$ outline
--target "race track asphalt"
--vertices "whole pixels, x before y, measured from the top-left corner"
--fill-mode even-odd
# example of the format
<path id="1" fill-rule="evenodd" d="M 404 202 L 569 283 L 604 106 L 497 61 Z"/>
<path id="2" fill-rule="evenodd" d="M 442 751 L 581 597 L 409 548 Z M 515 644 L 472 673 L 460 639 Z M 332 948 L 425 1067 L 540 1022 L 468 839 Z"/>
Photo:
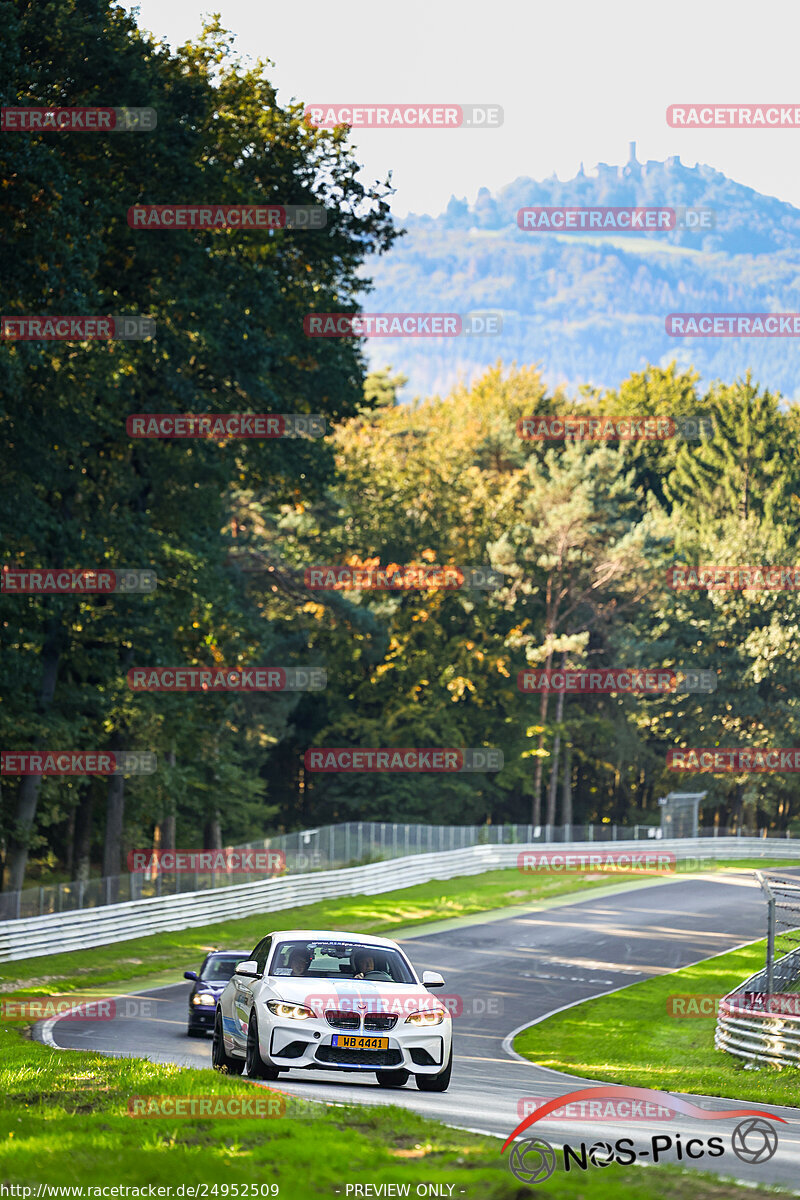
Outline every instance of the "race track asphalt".
<path id="1" fill-rule="evenodd" d="M 687 965 L 765 936 L 765 900 L 752 872 L 725 876 L 706 875 L 641 886 L 508 916 L 488 913 L 472 922 L 398 937 L 418 970 L 439 970 L 445 977 L 447 994 L 461 996 L 464 1014 L 454 1019 L 455 1058 L 451 1088 L 444 1094 L 419 1093 L 411 1079 L 402 1089 L 379 1089 L 372 1074 L 343 1081 L 331 1072 L 288 1071 L 273 1087 L 305 1098 L 336 1103 L 400 1104 L 454 1126 L 507 1137 L 520 1121 L 519 1103 L 526 1096 L 554 1097 L 589 1084 L 577 1077 L 554 1072 L 517 1058 L 510 1045 L 513 1034 L 535 1020 L 572 1004 Z M 542 1136 L 555 1145 L 632 1137 L 642 1160 L 648 1158 L 651 1134 L 691 1137 L 723 1135 L 725 1155 L 681 1163 L 752 1183 L 800 1187 L 800 1110 L 683 1095 L 708 1110 L 758 1107 L 786 1118 L 786 1125 L 777 1124 L 779 1149 L 767 1163 L 744 1163 L 732 1153 L 730 1136 L 738 1121 L 734 1118 L 711 1122 L 681 1115 L 667 1122 L 544 1120 L 522 1136 Z M 120 1015 L 109 1021 L 51 1019 L 38 1025 L 34 1034 L 55 1046 L 137 1056 L 199 1068 L 210 1067 L 210 1041 L 186 1037 L 187 983 L 140 993 L 152 1001 L 150 1014 Z M 280 925 L 278 914 L 264 919 L 264 933 Z M 659 1160 L 677 1162 L 674 1147 Z"/>

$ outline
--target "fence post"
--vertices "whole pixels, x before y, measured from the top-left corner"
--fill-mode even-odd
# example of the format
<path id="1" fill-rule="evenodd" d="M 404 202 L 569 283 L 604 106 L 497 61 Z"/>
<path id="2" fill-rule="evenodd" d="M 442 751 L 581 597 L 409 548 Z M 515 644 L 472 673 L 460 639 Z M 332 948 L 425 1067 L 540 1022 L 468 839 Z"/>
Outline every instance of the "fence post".
<path id="1" fill-rule="evenodd" d="M 407 857 L 409 853 L 409 825 L 407 822 L 405 825 L 405 841 L 404 852 Z"/>
<path id="2" fill-rule="evenodd" d="M 359 861 L 361 861 L 363 854 L 363 822 L 358 822 L 358 839 L 357 856 Z"/>
<path id="3" fill-rule="evenodd" d="M 332 824 L 329 828 L 329 864 L 332 868 L 334 861 L 335 842 L 334 835 L 334 827 Z"/>
<path id="4" fill-rule="evenodd" d="M 767 957 L 766 967 L 767 979 L 767 994 L 771 995 L 773 991 L 773 967 L 774 951 L 775 929 L 775 900 L 774 896 L 770 896 L 768 902 Z"/>
<path id="5" fill-rule="evenodd" d="M 43 915 L 44 911 L 44 887 L 40 885 L 39 890 L 39 916 Z M 17 908 L 19 911 L 19 899 L 17 902 Z"/>
<path id="6" fill-rule="evenodd" d="M 612 839 L 613 841 L 617 840 L 617 827 L 616 823 L 612 823 Z"/>
<path id="7" fill-rule="evenodd" d="M 345 863 L 349 863 L 350 859 L 350 822 L 345 822 L 345 850 L 344 859 Z"/>
<path id="8" fill-rule="evenodd" d="M 109 905 L 111 902 L 111 877 L 109 876 L 105 878 L 106 905 Z"/>
<path id="9" fill-rule="evenodd" d="M 588 827 L 588 835 L 587 839 L 590 843 L 594 841 L 594 825 L 590 824 Z"/>

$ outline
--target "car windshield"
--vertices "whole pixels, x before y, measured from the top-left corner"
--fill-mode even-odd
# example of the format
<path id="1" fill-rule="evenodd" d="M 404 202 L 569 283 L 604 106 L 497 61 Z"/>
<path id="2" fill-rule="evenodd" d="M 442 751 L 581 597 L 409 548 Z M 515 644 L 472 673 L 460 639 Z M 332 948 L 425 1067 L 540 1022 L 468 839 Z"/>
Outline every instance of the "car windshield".
<path id="1" fill-rule="evenodd" d="M 273 976 L 335 979 L 352 978 L 412 985 L 416 982 L 404 958 L 397 950 L 354 942 L 340 942 L 315 940 L 305 941 L 295 940 L 280 943 L 275 951 L 269 973 Z"/>
<path id="2" fill-rule="evenodd" d="M 231 955 L 217 956 L 207 962 L 202 970 L 201 980 L 211 982 L 227 982 L 233 974 L 238 963 L 244 961 L 247 957 L 247 953 L 240 953 Z"/>

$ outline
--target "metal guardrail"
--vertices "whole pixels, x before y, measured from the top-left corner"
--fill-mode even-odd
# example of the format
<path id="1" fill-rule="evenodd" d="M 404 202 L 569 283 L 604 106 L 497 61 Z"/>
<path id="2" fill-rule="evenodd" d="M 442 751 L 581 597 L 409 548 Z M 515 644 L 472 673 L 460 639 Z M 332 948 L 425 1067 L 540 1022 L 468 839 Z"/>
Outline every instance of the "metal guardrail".
<path id="1" fill-rule="evenodd" d="M 661 827 L 644 825 L 624 826 L 608 823 L 592 825 L 540 826 L 516 824 L 447 826 L 380 822 L 348 822 L 268 837 L 230 848 L 235 850 L 280 851 L 286 855 L 286 869 L 282 874 L 296 875 L 312 871 L 337 869 L 372 861 L 459 849 L 478 844 L 516 844 L 536 842 L 595 842 L 661 839 Z M 239 873 L 199 871 L 183 874 L 161 870 L 149 874 L 134 872 L 39 886 L 0 894 L 0 922 L 99 907 L 154 897 L 192 893 L 270 878 L 274 872 Z M 742 836 L 742 832 L 712 826 L 697 831 L 702 838 Z M 766 837 L 766 828 L 759 835 Z"/>
<path id="2" fill-rule="evenodd" d="M 659 827 L 649 826 L 624 827 L 613 824 L 560 826 L 507 824 L 448 826 L 364 821 L 342 823 L 268 837 L 229 848 L 234 850 L 279 851 L 285 855 L 286 868 L 281 874 L 295 874 L 353 866 L 371 861 L 459 849 L 473 845 L 584 840 L 599 841 L 662 836 Z M 26 888 L 20 891 L 0 893 L 0 921 L 94 908 L 147 898 L 195 892 L 272 878 L 274 871 L 243 873 L 199 871 L 183 874 L 161 870 L 151 873 L 129 872 L 123 874 Z"/>
<path id="3" fill-rule="evenodd" d="M 715 1046 L 737 1057 L 752 1061 L 763 1061 L 779 1066 L 800 1067 L 800 1015 L 775 1012 L 766 1007 L 762 1013 L 748 1006 L 748 1016 L 741 1016 L 744 992 L 767 992 L 768 968 L 764 967 L 720 1001 L 715 1034 Z M 794 950 L 773 964 L 773 987 L 797 982 L 800 971 L 800 950 Z"/>
<path id="4" fill-rule="evenodd" d="M 766 964 L 720 1001 L 715 1033 L 715 1047 L 740 1058 L 783 1066 L 800 1067 L 800 949 L 798 945 L 775 959 L 776 923 L 776 904 L 789 911 L 789 916 L 780 923 L 790 931 L 797 931 L 800 918 L 800 884 L 797 880 L 772 879 L 758 871 L 757 875 L 768 901 Z M 790 1011 L 781 1011 L 783 1004 L 774 1005 L 773 997 L 785 994 L 789 990 Z M 797 932 L 790 932 L 788 942 L 797 942 Z M 746 1001 L 746 993 L 754 994 Z"/>
<path id="5" fill-rule="evenodd" d="M 337 870 L 282 877 L 201 892 L 149 898 L 93 909 L 9 921 L 0 925 L 0 962 L 43 956 L 134 939 L 156 933 L 185 929 L 259 913 L 274 912 L 324 899 L 352 895 L 375 895 L 415 884 L 516 866 L 520 852 L 543 849 L 543 842 L 500 845 L 476 845 L 460 850 L 419 854 Z M 774 857 L 800 859 L 800 842 L 758 838 L 697 838 L 649 842 L 648 849 L 674 853 L 679 862 L 700 859 Z M 598 850 L 597 842 L 547 843 L 554 851 L 589 852 Z M 616 841 L 616 851 L 644 851 L 642 841 Z"/>

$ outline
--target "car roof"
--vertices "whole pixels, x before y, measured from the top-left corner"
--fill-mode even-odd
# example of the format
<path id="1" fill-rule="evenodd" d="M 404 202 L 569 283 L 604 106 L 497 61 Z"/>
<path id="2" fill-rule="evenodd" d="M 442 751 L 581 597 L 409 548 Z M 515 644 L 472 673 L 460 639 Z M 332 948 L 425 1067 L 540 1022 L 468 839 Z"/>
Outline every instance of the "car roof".
<path id="1" fill-rule="evenodd" d="M 294 929 L 273 931 L 271 935 L 274 940 L 281 940 L 304 939 L 310 941 L 324 940 L 335 942 L 356 942 L 360 944 L 393 949 L 399 949 L 397 943 L 389 939 L 372 935 L 335 930 L 324 930 Z"/>

